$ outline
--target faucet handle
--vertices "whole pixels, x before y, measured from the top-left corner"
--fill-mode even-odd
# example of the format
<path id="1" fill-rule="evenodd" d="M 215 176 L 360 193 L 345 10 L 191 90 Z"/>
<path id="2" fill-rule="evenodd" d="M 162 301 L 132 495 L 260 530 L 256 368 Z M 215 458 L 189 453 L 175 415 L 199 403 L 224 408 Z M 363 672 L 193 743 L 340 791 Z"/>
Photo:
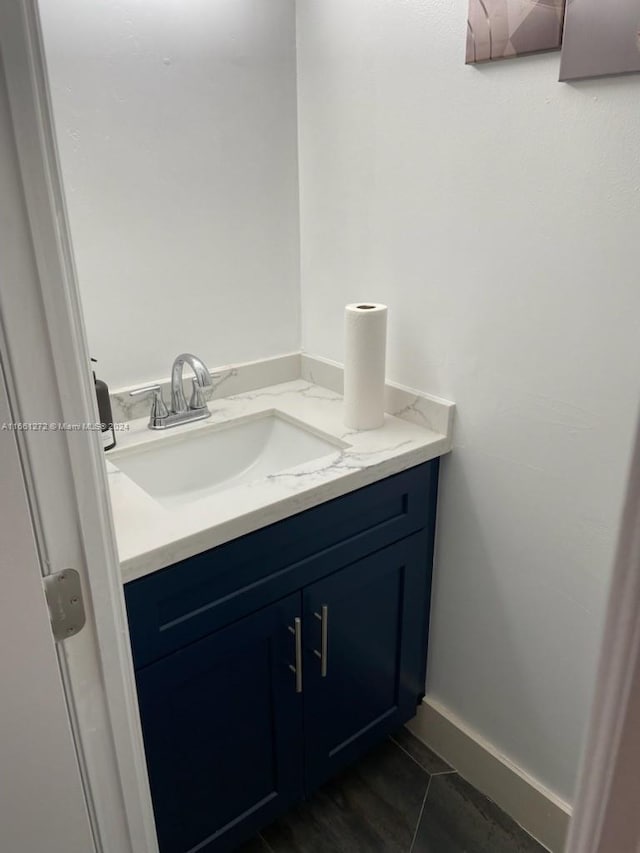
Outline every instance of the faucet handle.
<path id="1" fill-rule="evenodd" d="M 161 386 L 157 384 L 153 384 L 130 392 L 130 396 L 134 397 L 149 393 L 153 393 L 153 398 L 150 412 L 149 425 L 150 428 L 157 428 L 162 420 L 166 419 L 169 414 L 167 407 L 163 399 Z"/>
<path id="2" fill-rule="evenodd" d="M 193 377 L 192 382 L 192 392 L 189 404 L 189 410 L 195 410 L 203 409 L 207 406 L 202 384 L 201 386 L 197 379 Z"/>

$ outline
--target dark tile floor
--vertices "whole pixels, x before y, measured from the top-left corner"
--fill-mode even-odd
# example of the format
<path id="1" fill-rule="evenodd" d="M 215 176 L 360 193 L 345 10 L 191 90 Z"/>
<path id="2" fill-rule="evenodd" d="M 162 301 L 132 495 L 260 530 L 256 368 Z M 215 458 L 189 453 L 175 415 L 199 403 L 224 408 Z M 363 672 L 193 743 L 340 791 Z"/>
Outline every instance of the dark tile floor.
<path id="1" fill-rule="evenodd" d="M 308 801 L 298 806 L 239 849 L 236 853 L 544 853 L 544 849 L 493 803 L 481 794 L 406 730 L 402 730 L 376 748 L 357 764 L 324 786 Z"/>

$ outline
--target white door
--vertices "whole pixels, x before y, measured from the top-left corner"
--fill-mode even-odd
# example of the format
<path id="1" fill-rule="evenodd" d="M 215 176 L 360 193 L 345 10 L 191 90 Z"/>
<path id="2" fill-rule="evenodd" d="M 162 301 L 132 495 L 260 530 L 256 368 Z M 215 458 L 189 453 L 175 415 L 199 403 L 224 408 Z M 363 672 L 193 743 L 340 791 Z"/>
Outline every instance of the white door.
<path id="1" fill-rule="evenodd" d="M 3 850 L 22 853 L 45 850 L 49 853 L 92 853 L 95 848 L 58 659 L 42 585 L 42 570 L 19 451 L 21 436 L 9 427 L 16 421 L 10 406 L 5 375 L 9 367 L 5 336 L 0 328 L 0 610 L 0 845 Z M 8 244 L 15 250 L 19 231 L 28 230 L 16 197 L 15 172 L 4 65 L 0 62 L 0 292 L 5 296 L 10 288 L 26 284 Z"/>
<path id="2" fill-rule="evenodd" d="M 0 570 L 2 588 L 0 600 L 0 840 L 3 850 L 21 853 L 45 850 L 49 853 L 88 853 L 95 850 L 46 603 L 44 598 L 39 560 L 22 473 L 16 435 L 4 427 L 13 421 L 9 408 L 4 377 L 0 375 Z"/>
<path id="3" fill-rule="evenodd" d="M 38 19 L 37 0 L 0 0 L 0 844 L 2 853 L 158 853 L 143 750 L 121 581 L 99 433 L 92 431 L 29 431 L 14 433 L 1 425 L 10 422 L 88 424 L 98 420 L 61 186 Z M 87 620 L 85 628 L 62 643 L 53 644 L 41 578 L 71 567 L 80 574 Z"/>

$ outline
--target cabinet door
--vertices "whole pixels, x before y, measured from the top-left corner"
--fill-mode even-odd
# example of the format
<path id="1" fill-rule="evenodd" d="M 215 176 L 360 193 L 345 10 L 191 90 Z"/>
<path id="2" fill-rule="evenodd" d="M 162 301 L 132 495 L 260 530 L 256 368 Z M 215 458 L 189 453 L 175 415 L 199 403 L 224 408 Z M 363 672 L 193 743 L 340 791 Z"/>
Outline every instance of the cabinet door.
<path id="1" fill-rule="evenodd" d="M 414 716 L 417 702 L 423 691 L 422 676 L 426 651 L 431 565 L 427 535 L 417 534 L 367 557 L 307 588 L 303 594 L 305 637 L 304 705 L 305 729 L 306 787 L 308 793 L 371 746 L 380 738 Z M 322 649 L 323 607 L 326 639 L 324 654 Z"/>
<path id="2" fill-rule="evenodd" d="M 137 672 L 140 708 L 150 781 L 161 853 L 229 851 L 302 795 L 301 762 L 301 694 L 296 693 L 296 677 L 289 667 L 295 665 L 295 636 L 288 629 L 300 615 L 300 594 L 292 595 Z"/>

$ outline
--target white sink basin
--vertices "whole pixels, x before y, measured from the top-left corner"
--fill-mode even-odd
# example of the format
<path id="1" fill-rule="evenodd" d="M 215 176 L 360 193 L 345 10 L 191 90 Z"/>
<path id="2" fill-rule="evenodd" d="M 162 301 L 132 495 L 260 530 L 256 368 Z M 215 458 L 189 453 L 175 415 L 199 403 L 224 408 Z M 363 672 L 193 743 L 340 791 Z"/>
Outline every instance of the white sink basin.
<path id="1" fill-rule="evenodd" d="M 348 445 L 329 437 L 323 437 L 300 424 L 275 412 L 269 412 L 257 417 L 208 426 L 180 434 L 178 426 L 177 434 L 109 454 L 108 460 L 163 506 L 175 507 L 199 500 L 221 491 L 269 476 L 331 454 Z"/>

